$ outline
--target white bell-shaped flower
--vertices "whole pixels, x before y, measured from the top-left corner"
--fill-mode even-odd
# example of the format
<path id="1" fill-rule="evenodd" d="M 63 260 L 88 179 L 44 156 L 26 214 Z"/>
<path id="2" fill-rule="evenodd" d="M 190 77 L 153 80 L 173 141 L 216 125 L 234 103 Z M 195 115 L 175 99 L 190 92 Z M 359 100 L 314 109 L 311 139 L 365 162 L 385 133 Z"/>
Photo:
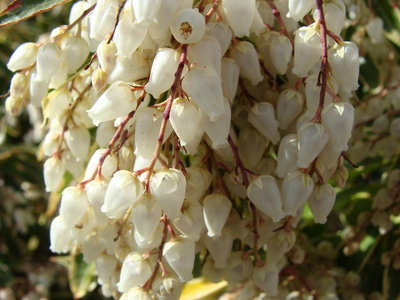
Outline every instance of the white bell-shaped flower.
<path id="1" fill-rule="evenodd" d="M 135 229 L 139 235 L 146 239 L 151 237 L 158 225 L 160 221 L 162 210 L 158 203 L 154 199 L 151 195 L 145 195 L 140 198 L 132 209 L 131 214 L 131 220 L 135 227 Z"/>
<path id="2" fill-rule="evenodd" d="M 224 276 L 225 280 L 232 284 L 239 282 L 247 278 L 251 275 L 252 269 L 252 263 L 251 259 L 247 258 L 243 258 L 242 252 L 234 252 L 229 258 L 227 263 L 227 267 L 226 267 Z"/>
<path id="3" fill-rule="evenodd" d="M 144 253 L 152 250 L 158 247 L 162 241 L 163 235 L 163 224 L 159 223 L 156 229 L 150 237 L 146 238 L 142 237 L 135 228 L 133 236 L 135 244 L 135 248 L 142 253 Z"/>
<path id="4" fill-rule="evenodd" d="M 36 58 L 38 50 L 38 46 L 34 43 L 24 43 L 17 47 L 17 48 L 13 53 L 10 58 L 7 64 L 7 68 L 11 71 L 14 72 L 31 66 L 36 62 Z"/>
<path id="5" fill-rule="evenodd" d="M 96 135 L 95 140 L 97 145 L 101 147 L 107 147 L 109 144 L 116 131 L 116 129 L 114 126 L 114 122 L 110 121 L 106 122 L 104 122 L 100 123 L 96 130 Z"/>
<path id="6" fill-rule="evenodd" d="M 307 27 L 302 27 L 296 31 L 295 37 L 294 58 L 294 66 L 292 72 L 296 75 L 300 77 L 306 77 L 311 69 L 318 61 L 321 55 L 321 48 L 320 35 L 315 26 L 312 25 Z"/>
<path id="7" fill-rule="evenodd" d="M 210 185 L 212 180 L 212 176 L 210 172 L 205 168 L 201 168 L 198 166 L 192 166 L 186 169 L 187 173 L 186 176 L 187 180 L 186 191 L 186 198 L 192 200 L 197 201 L 201 199 Z"/>
<path id="8" fill-rule="evenodd" d="M 65 133 L 65 139 L 66 143 L 72 154 L 76 157 L 78 161 L 84 161 L 87 157 L 89 151 L 90 143 L 90 134 L 88 129 L 81 127 L 76 126 L 69 129 Z"/>
<path id="9" fill-rule="evenodd" d="M 211 121 L 215 121 L 224 111 L 224 100 L 220 77 L 213 68 L 201 68 L 193 67 L 184 77 L 182 81 L 182 87 L 185 92 L 200 108 L 204 113 L 208 115 Z"/>
<path id="10" fill-rule="evenodd" d="M 163 117 L 163 113 L 155 108 L 147 107 L 142 107 L 136 112 L 135 133 L 135 155 L 142 156 L 147 158 L 152 157 L 155 150 L 160 129 Z M 169 123 L 168 123 L 164 137 L 164 141 L 168 138 L 171 133 L 172 129 Z"/>
<path id="11" fill-rule="evenodd" d="M 274 32 L 271 32 L 269 38 L 268 45 L 269 55 L 271 59 L 273 65 L 277 72 L 282 75 L 286 73 L 288 66 L 292 56 L 293 47 L 288 37 L 282 34 Z"/>
<path id="12" fill-rule="evenodd" d="M 142 43 L 145 37 L 147 32 L 147 28 L 145 25 L 138 22 L 133 22 L 133 13 L 131 9 L 126 9 L 122 11 L 120 19 L 116 28 L 115 33 L 113 39 L 115 43 L 117 50 L 117 55 L 129 57 Z M 148 0 L 143 2 L 149 2 Z M 152 2 L 157 2 L 156 0 Z"/>
<path id="13" fill-rule="evenodd" d="M 46 189 L 47 192 L 51 192 L 56 191 L 62 181 L 65 170 L 64 166 L 62 162 L 58 157 L 54 156 L 52 156 L 45 161 L 43 169 L 44 171 L 44 178 Z"/>
<path id="14" fill-rule="evenodd" d="M 100 159 L 104 153 L 108 149 L 104 149 L 100 148 L 94 153 L 90 159 L 85 172 L 84 179 L 85 180 L 90 179 L 94 172 L 97 171 L 99 165 Z M 101 172 L 102 176 L 106 178 L 110 178 L 117 168 L 118 164 L 118 161 L 116 155 L 111 154 L 106 157 L 102 165 Z"/>
<path id="15" fill-rule="evenodd" d="M 84 38 L 80 37 L 67 37 L 62 40 L 61 44 L 61 48 L 67 63 L 67 71 L 69 75 L 74 72 L 80 67 L 81 67 L 86 60 L 90 52 L 89 46 L 87 42 Z"/>
<path id="16" fill-rule="evenodd" d="M 347 144 L 351 136 L 353 126 L 354 118 L 354 109 L 352 105 L 346 102 L 341 101 L 332 103 L 324 108 L 321 115 L 322 117 L 322 121 L 326 128 L 329 133 L 330 140 L 336 151 L 345 151 L 349 148 Z"/>
<path id="17" fill-rule="evenodd" d="M 87 198 L 89 203 L 92 207 L 95 214 L 99 221 L 107 222 L 106 221 L 107 217 L 101 212 L 101 207 L 103 204 L 108 185 L 108 182 L 95 178 L 97 179 L 93 180 L 86 184 L 86 190 Z"/>
<path id="18" fill-rule="evenodd" d="M 179 239 L 179 240 L 167 242 L 164 246 L 163 251 L 163 256 L 169 265 L 175 272 L 178 276 L 181 282 L 186 282 L 192 279 L 193 275 L 192 273 L 194 264 L 195 256 L 195 245 L 193 241 L 186 239 Z"/>
<path id="19" fill-rule="evenodd" d="M 217 74 L 221 74 L 221 53 L 220 44 L 216 38 L 211 36 L 205 35 L 201 40 L 196 43 L 189 45 L 188 50 L 188 58 L 190 63 L 194 64 L 198 67 L 209 68 L 214 68 Z"/>
<path id="20" fill-rule="evenodd" d="M 234 59 L 238 63 L 240 70 L 240 75 L 247 79 L 254 85 L 256 85 L 262 81 L 263 77 L 261 73 L 261 69 L 257 52 L 253 44 L 249 42 L 245 41 L 240 41 L 234 46 L 232 48 L 230 52 L 230 57 Z"/>
<path id="21" fill-rule="evenodd" d="M 305 84 L 305 95 L 307 110 L 307 114 L 310 118 L 314 117 L 319 105 L 320 97 L 320 86 L 318 86 L 318 74 L 312 74 L 306 79 Z M 333 93 L 337 94 L 339 89 L 339 83 L 333 76 L 328 79 L 328 87 Z M 324 107 L 328 105 L 333 101 L 333 97 L 330 93 L 326 92 L 325 95 Z"/>
<path id="22" fill-rule="evenodd" d="M 239 37 L 248 36 L 250 33 L 250 27 L 252 23 L 255 14 L 256 8 L 256 1 L 254 0 L 245 1 L 227 0 L 222 0 L 222 9 L 227 20 L 234 33 L 235 36 Z"/>
<path id="23" fill-rule="evenodd" d="M 209 195 L 204 199 L 203 204 L 203 214 L 205 222 L 208 232 L 208 236 L 212 237 L 216 237 L 220 236 L 223 228 L 225 224 L 230 213 L 232 207 L 232 203 L 226 195 L 213 193 Z"/>
<path id="24" fill-rule="evenodd" d="M 219 49 L 220 49 L 221 53 L 220 54 L 221 57 L 225 54 L 231 43 L 231 42 L 233 35 L 231 30 L 229 26 L 223 22 L 216 22 L 208 25 L 207 32 L 205 33 L 209 36 L 214 36 L 218 41 L 220 45 Z"/>
<path id="25" fill-rule="evenodd" d="M 157 99 L 160 97 L 160 94 L 168 90 L 172 85 L 174 81 L 176 72 L 179 64 L 179 56 L 178 52 L 173 49 L 169 48 L 160 48 L 155 57 L 151 68 L 150 77 L 148 82 L 145 87 L 145 90 Z"/>
<path id="26" fill-rule="evenodd" d="M 265 137 L 269 140 L 275 145 L 277 144 L 280 139 L 280 135 L 278 129 L 279 124 L 275 117 L 275 112 L 274 108 L 271 103 L 265 102 L 261 102 L 254 105 L 253 106 L 250 111 L 248 117 L 249 122 Z"/>
<path id="27" fill-rule="evenodd" d="M 40 80 L 48 81 L 61 69 L 64 62 L 64 56 L 61 49 L 57 44 L 53 43 L 49 43 L 40 47 L 37 54 L 37 60 L 36 65 L 37 75 Z"/>
<path id="28" fill-rule="evenodd" d="M 268 297 L 274 297 L 278 296 L 279 276 L 279 272 L 278 272 L 274 270 L 270 270 L 266 267 L 258 267 L 253 270 L 252 278 L 255 284 L 264 292 L 265 292 Z"/>
<path id="29" fill-rule="evenodd" d="M 313 0 L 288 0 L 288 5 L 289 11 L 286 16 L 290 18 L 291 18 L 297 22 L 301 20 L 315 5 L 315 1 Z"/>
<path id="30" fill-rule="evenodd" d="M 174 219 L 178 217 L 181 213 L 181 208 L 184 200 L 186 187 L 186 178 L 180 170 L 174 169 L 170 169 L 165 171 L 161 171 L 157 172 L 151 176 L 150 183 L 150 189 L 152 194 L 154 198 L 165 212 L 169 218 Z"/>
<path id="31" fill-rule="evenodd" d="M 256 2 L 257 8 L 263 20 L 264 24 L 269 25 L 272 27 L 273 27 L 275 21 L 275 17 L 273 13 L 271 8 L 267 2 L 261 1 Z"/>
<path id="32" fill-rule="evenodd" d="M 203 114 L 193 101 L 182 98 L 176 98 L 173 103 L 170 114 L 170 121 L 173 128 L 179 138 L 181 146 L 185 146 L 193 141 L 196 136 L 195 132 L 199 131 L 200 122 Z"/>
<path id="33" fill-rule="evenodd" d="M 212 238 L 207 235 L 203 235 L 203 241 L 206 247 L 209 252 L 215 263 L 215 267 L 220 269 L 224 269 L 227 265 L 227 261 L 231 253 L 232 246 L 233 242 L 233 235 L 229 228 L 225 228 L 222 232 L 221 236 Z"/>
<path id="34" fill-rule="evenodd" d="M 182 233 L 184 237 L 194 241 L 198 241 L 205 226 L 203 216 L 203 208 L 198 201 L 190 200 L 185 201 L 182 209 L 182 213 L 177 219 L 173 220 L 174 226 Z"/>
<path id="35" fill-rule="evenodd" d="M 269 143 L 269 141 L 255 130 L 254 130 L 252 126 L 248 126 L 241 129 L 239 135 L 238 147 L 240 156 L 246 166 L 252 167 L 256 167 L 263 155 Z"/>
<path id="36" fill-rule="evenodd" d="M 326 183 L 325 184 L 316 186 L 308 201 L 309 206 L 313 214 L 315 222 L 323 224 L 327 222 L 327 217 L 331 211 L 335 202 L 336 194 L 335 190 L 330 184 Z"/>
<path id="37" fill-rule="evenodd" d="M 384 30 L 384 24 L 382 19 L 378 17 L 375 17 L 370 19 L 366 27 L 366 30 L 370 38 L 372 43 L 375 44 L 381 43 L 384 39 L 384 34 L 383 36 Z"/>
<path id="38" fill-rule="evenodd" d="M 65 189 L 62 194 L 61 202 L 60 207 L 59 214 L 64 223 L 71 228 L 80 223 L 82 218 L 88 210 L 89 206 L 87 197 L 86 192 L 79 187 L 75 186 L 70 186 Z"/>
<path id="39" fill-rule="evenodd" d="M 258 177 L 253 181 L 250 184 L 247 189 L 247 196 L 258 209 L 263 213 L 272 218 L 275 223 L 282 219 L 285 215 L 283 211 L 282 205 L 282 201 L 280 191 L 277 183 L 274 177 L 267 175 L 263 175 Z"/>
<path id="40" fill-rule="evenodd" d="M 140 197 L 142 193 L 143 189 L 142 184 L 135 175 L 128 171 L 124 170 L 120 170 L 115 173 L 111 179 L 105 195 L 104 203 L 101 209 L 101 211 L 111 218 L 118 218 L 123 217 L 127 209 L 137 201 Z"/>
<path id="41" fill-rule="evenodd" d="M 108 34 L 113 31 L 115 24 L 116 17 L 118 13 L 119 5 L 118 1 L 108 0 L 100 0 L 96 2 L 96 6 L 92 12 L 89 17 L 90 34 L 90 38 L 100 41 Z"/>
<path id="42" fill-rule="evenodd" d="M 21 98 L 26 96 L 26 93 L 28 85 L 28 79 L 26 75 L 25 75 L 21 72 L 17 73 L 15 73 L 12 78 L 10 84 L 10 97 Z"/>
<path id="43" fill-rule="evenodd" d="M 298 156 L 297 165 L 300 168 L 307 168 L 318 155 L 319 155 L 326 144 L 328 142 L 329 136 L 326 129 L 324 125 L 312 122 L 307 122 L 301 126 L 298 132 L 299 148 L 299 152 Z"/>
<path id="44" fill-rule="evenodd" d="M 96 53 L 97 53 L 97 57 L 101 67 L 106 73 L 110 73 L 114 67 L 116 63 L 117 55 L 116 57 L 117 49 L 115 44 L 113 40 L 109 43 L 105 40 L 98 45 Z"/>
<path id="45" fill-rule="evenodd" d="M 286 176 L 283 181 L 282 186 L 282 195 L 284 211 L 287 215 L 296 216 L 298 211 L 305 203 L 308 199 L 312 192 L 314 188 L 314 183 L 311 177 L 307 174 L 303 173 L 299 171 L 293 171 Z"/>
<path id="46" fill-rule="evenodd" d="M 163 278 L 162 281 L 155 281 L 153 285 L 153 291 L 157 300 L 168 300 L 179 299 L 182 291 L 183 285 L 182 283 L 177 277 L 173 276 L 170 276 Z"/>
<path id="47" fill-rule="evenodd" d="M 323 7 L 325 20 L 327 28 L 335 34 L 339 36 L 345 23 L 346 15 L 346 6 L 342 0 L 331 0 L 331 1 L 323 3 Z M 317 10 L 314 10 L 314 20 L 317 21 L 319 20 Z"/>
<path id="48" fill-rule="evenodd" d="M 233 103 L 234 99 L 236 95 L 238 83 L 239 79 L 240 71 L 238 64 L 233 59 L 225 57 L 223 57 L 221 63 L 221 77 L 223 93 L 226 99 L 228 99 L 230 103 Z"/>
<path id="49" fill-rule="evenodd" d="M 112 84 L 100 97 L 95 103 L 88 111 L 88 116 L 92 119 L 94 124 L 97 125 L 101 122 L 113 120 L 113 119 L 124 116 L 135 109 L 137 105 L 136 100 L 132 91 L 130 87 L 126 83 L 119 81 Z"/>
<path id="50" fill-rule="evenodd" d="M 205 34 L 206 26 L 204 17 L 197 9 L 187 8 L 179 11 L 175 16 L 170 26 L 171 31 L 174 37 L 179 43 L 184 44 L 188 44 L 195 43 L 201 40 Z"/>
<path id="51" fill-rule="evenodd" d="M 127 57 L 122 56 L 118 56 L 117 58 L 115 67 L 109 75 L 109 84 L 116 82 L 114 81 L 134 82 L 137 80 L 142 79 L 149 76 L 150 67 L 148 57 L 146 57 L 145 52 L 141 52 L 137 50 L 137 51 L 133 52 L 131 56 Z"/>
<path id="52" fill-rule="evenodd" d="M 131 0 L 132 8 L 135 14 L 135 22 L 139 23 L 143 23 L 147 25 L 152 21 L 156 15 L 160 7 L 162 0 Z"/>
<path id="53" fill-rule="evenodd" d="M 304 101 L 301 93 L 295 90 L 291 89 L 286 89 L 280 93 L 278 100 L 276 109 L 277 119 L 279 123 L 279 127 L 283 129 L 287 129 L 290 124 L 299 116 L 303 109 Z"/>
<path id="54" fill-rule="evenodd" d="M 333 74 L 340 83 L 343 89 L 349 92 L 358 89 L 359 65 L 360 67 L 358 49 L 357 45 L 351 42 L 343 42 L 343 45 L 335 45 L 329 53 L 329 62 L 332 69 Z"/>
<path id="55" fill-rule="evenodd" d="M 202 126 L 204 126 L 205 132 L 210 139 L 212 143 L 212 149 L 218 149 L 227 145 L 227 142 L 230 129 L 231 121 L 231 108 L 229 102 L 225 98 L 224 103 L 224 112 L 220 115 L 218 119 L 214 121 L 210 121 L 207 115 L 203 114 L 202 122 Z"/>
<path id="56" fill-rule="evenodd" d="M 41 107 L 42 100 L 44 99 L 47 94 L 49 84 L 47 80 L 40 79 L 36 72 L 33 72 L 30 78 L 29 87 L 29 95 L 30 103 L 37 107 Z"/>
<path id="57" fill-rule="evenodd" d="M 70 230 L 70 226 L 67 226 L 62 219 L 61 216 L 56 216 L 53 220 L 50 227 L 50 251 L 61 254 L 62 253 L 66 253 L 70 251 L 73 245 L 73 238 L 72 234 Z"/>
<path id="58" fill-rule="evenodd" d="M 117 283 L 118 291 L 121 292 L 127 292 L 133 288 L 139 286 L 143 285 L 150 277 L 152 273 L 152 267 L 150 263 L 146 260 L 139 254 L 135 252 L 131 252 L 133 253 L 128 254 L 124 260 L 122 265 L 119 282 Z"/>

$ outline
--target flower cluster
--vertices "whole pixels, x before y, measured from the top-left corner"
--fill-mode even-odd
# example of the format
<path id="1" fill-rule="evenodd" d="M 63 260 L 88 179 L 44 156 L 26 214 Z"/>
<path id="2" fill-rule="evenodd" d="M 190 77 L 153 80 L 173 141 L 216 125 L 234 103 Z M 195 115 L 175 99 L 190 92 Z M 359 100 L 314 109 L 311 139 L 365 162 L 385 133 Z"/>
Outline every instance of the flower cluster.
<path id="1" fill-rule="evenodd" d="M 15 72 L 6 105 L 8 111 L 17 115 L 26 104 L 43 108 L 43 124 L 48 128 L 40 149 L 47 158 L 44 164 L 44 176 L 47 192 L 62 191 L 59 214 L 51 224 L 51 250 L 57 253 L 82 253 L 86 262 L 95 263 L 99 281 L 104 295 L 132 299 L 179 299 L 182 284 L 192 279 L 196 257 L 201 263 L 202 274 L 211 281 L 226 280 L 232 287 L 241 282 L 252 282 L 246 300 L 260 293 L 269 296 L 283 295 L 290 291 L 279 282 L 279 276 L 289 264 L 302 264 L 305 252 L 297 245 L 294 229 L 302 216 L 305 204 L 309 206 L 317 223 L 325 223 L 335 201 L 336 190 L 328 181 L 342 188 L 348 176 L 343 162 L 354 123 L 354 109 L 350 102 L 352 92 L 358 88 L 359 60 L 358 47 L 352 42 L 343 41 L 340 35 L 346 19 L 346 8 L 343 0 L 245 0 L 198 1 L 184 0 L 90 0 L 76 2 L 71 9 L 69 24 L 55 29 L 36 43 L 25 43 L 15 50 L 7 66 Z M 371 22 L 366 28 L 377 41 L 376 24 Z M 399 135 L 399 122 L 392 121 L 391 133 Z"/>

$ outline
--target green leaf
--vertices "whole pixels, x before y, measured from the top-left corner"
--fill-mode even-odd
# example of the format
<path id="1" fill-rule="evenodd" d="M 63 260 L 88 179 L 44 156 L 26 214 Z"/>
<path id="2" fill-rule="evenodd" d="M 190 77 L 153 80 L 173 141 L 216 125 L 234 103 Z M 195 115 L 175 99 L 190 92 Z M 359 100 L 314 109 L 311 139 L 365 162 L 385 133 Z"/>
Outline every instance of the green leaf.
<path id="1" fill-rule="evenodd" d="M 93 290 L 96 285 L 95 276 L 95 267 L 93 263 L 89 264 L 83 260 L 83 255 L 77 255 L 72 258 L 72 262 L 69 268 L 70 284 L 72 293 L 74 294 L 74 297 L 78 299 L 84 297 L 89 292 Z"/>
<path id="2" fill-rule="evenodd" d="M 47 11 L 59 5 L 69 2 L 70 0 L 14 0 L 5 10 L 0 13 L 0 28 L 9 25 L 14 24 L 27 19 L 33 16 Z"/>

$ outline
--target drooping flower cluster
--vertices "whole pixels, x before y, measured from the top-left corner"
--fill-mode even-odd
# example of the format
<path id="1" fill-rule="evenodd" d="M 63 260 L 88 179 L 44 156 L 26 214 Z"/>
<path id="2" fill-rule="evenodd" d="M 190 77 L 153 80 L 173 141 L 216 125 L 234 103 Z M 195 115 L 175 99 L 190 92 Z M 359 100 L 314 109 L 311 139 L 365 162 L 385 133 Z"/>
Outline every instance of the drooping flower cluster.
<path id="1" fill-rule="evenodd" d="M 327 182 L 332 179 L 338 187 L 346 182 L 346 171 L 343 166 L 343 152 L 347 150 L 353 127 L 354 109 L 349 100 L 358 85 L 359 56 L 356 44 L 342 40 L 340 36 L 346 16 L 346 7 L 342 0 L 323 1 L 267 0 L 219 0 L 195 2 L 184 0 L 91 0 L 77 2 L 72 6 L 69 24 L 54 29 L 48 37 L 36 43 L 26 43 L 17 48 L 7 66 L 15 72 L 6 104 L 10 113 L 17 114 L 25 104 L 42 107 L 44 122 L 48 130 L 41 147 L 45 156 L 44 175 L 47 192 L 62 191 L 59 214 L 51 224 L 51 250 L 57 253 L 82 253 L 86 262 L 95 263 L 99 282 L 105 295 L 130 299 L 178 299 L 183 284 L 191 279 L 196 256 L 201 262 L 202 274 L 213 282 L 224 279 L 231 285 L 249 281 L 253 283 L 251 293 L 262 292 L 269 297 L 288 292 L 279 282 L 279 275 L 289 263 L 300 264 L 305 256 L 293 260 L 290 255 L 296 240 L 294 229 L 302 216 L 304 207 L 307 202 L 317 223 L 325 223 L 335 201 L 335 188 Z M 72 181 L 66 182 L 67 173 L 72 175 Z"/>

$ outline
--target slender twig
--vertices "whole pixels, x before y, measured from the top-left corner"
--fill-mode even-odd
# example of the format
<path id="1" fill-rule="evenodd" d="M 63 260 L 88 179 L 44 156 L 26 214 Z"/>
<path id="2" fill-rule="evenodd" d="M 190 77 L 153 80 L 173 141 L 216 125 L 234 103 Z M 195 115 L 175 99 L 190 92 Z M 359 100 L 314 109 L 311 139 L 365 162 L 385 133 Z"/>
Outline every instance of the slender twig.
<path id="1" fill-rule="evenodd" d="M 128 0 L 123 0 L 118 10 L 118 11 L 114 27 L 112 32 L 108 40 L 107 39 L 107 44 L 109 44 L 113 38 L 117 27 L 119 22 L 121 13 L 123 8 L 125 5 L 127 1 Z"/>
<path id="2" fill-rule="evenodd" d="M 325 96 L 327 88 L 328 77 L 329 67 L 328 58 L 327 35 L 328 30 L 326 24 L 325 17 L 323 9 L 323 0 L 316 0 L 317 7 L 318 21 L 319 26 L 320 30 L 320 37 L 322 49 L 322 53 L 321 62 L 320 72 L 318 78 L 318 84 L 320 87 L 320 94 L 319 105 L 313 119 L 314 123 L 321 123 L 321 113 L 324 106 L 325 100 Z"/>
<path id="3" fill-rule="evenodd" d="M 281 14 L 279 10 L 275 4 L 273 0 L 267 0 L 267 2 L 271 9 L 273 14 L 277 21 L 280 27 L 281 33 L 285 35 L 290 41 L 292 45 L 293 46 L 294 46 L 294 42 L 292 38 L 289 34 L 285 24 L 282 18 Z"/>
<path id="4" fill-rule="evenodd" d="M 169 97 L 167 101 L 166 107 L 163 114 L 163 118 L 157 140 L 156 148 L 153 154 L 153 156 L 149 164 L 148 169 L 149 170 L 144 181 L 145 187 L 146 192 L 149 192 L 149 183 L 154 167 L 159 156 L 161 151 L 162 146 L 164 139 L 167 123 L 169 119 L 173 101 L 179 93 L 181 76 L 187 59 L 187 50 L 188 46 L 186 44 L 182 46 L 182 51 L 180 61 L 176 72 L 175 73 L 175 77 L 174 82 L 171 88 L 171 92 Z"/>
<path id="5" fill-rule="evenodd" d="M 94 4 L 84 11 L 81 16 L 77 18 L 74 22 L 67 26 L 66 31 L 69 31 L 83 20 L 96 6 L 97 3 L 94 3 Z"/>

